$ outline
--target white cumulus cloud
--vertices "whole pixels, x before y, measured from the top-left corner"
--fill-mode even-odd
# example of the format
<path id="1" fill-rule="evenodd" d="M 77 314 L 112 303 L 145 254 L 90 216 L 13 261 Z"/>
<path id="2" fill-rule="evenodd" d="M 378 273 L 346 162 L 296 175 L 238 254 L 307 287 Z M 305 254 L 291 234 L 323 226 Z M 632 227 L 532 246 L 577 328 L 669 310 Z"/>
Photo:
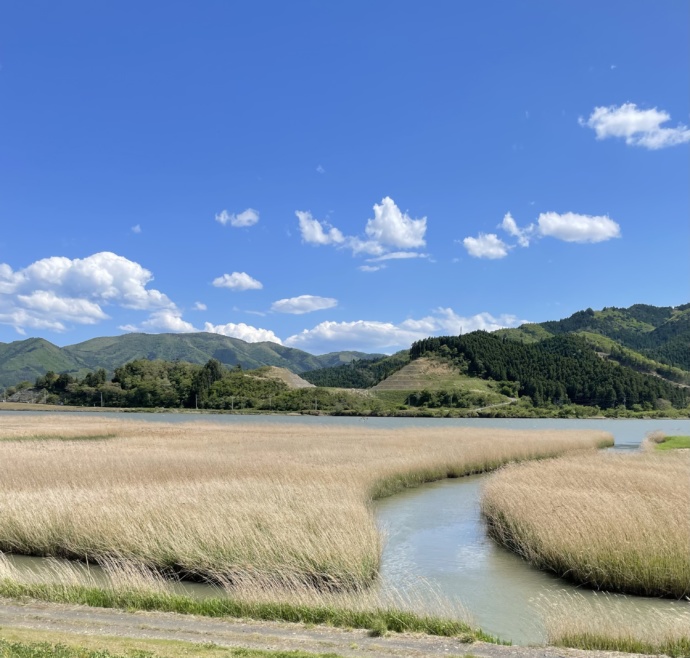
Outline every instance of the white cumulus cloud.
<path id="1" fill-rule="evenodd" d="M 511 247 L 505 243 L 495 234 L 485 234 L 481 233 L 476 237 L 467 237 L 462 240 L 463 245 L 469 254 L 473 257 L 483 259 L 500 259 L 506 257 Z"/>
<path id="2" fill-rule="evenodd" d="M 301 236 L 303 241 L 310 244 L 319 245 L 339 244 L 343 243 L 345 239 L 343 235 L 337 228 L 333 227 L 326 221 L 320 221 L 312 217 L 311 213 L 306 211 L 296 211 L 295 213 L 298 218 Z"/>
<path id="3" fill-rule="evenodd" d="M 39 260 L 16 272 L 7 264 L 0 264 L 0 323 L 12 325 L 21 333 L 27 328 L 64 331 L 72 324 L 93 324 L 108 318 L 103 307 L 118 306 L 129 309 L 154 311 L 165 309 L 176 309 L 175 305 L 164 293 L 146 286 L 154 279 L 151 272 L 135 262 L 111 252 L 101 252 L 82 259 L 71 259 L 64 257 L 51 257 Z"/>
<path id="4" fill-rule="evenodd" d="M 385 269 L 387 267 L 384 265 L 362 265 L 358 267 L 359 271 L 370 273 L 378 271 L 382 269 Z"/>
<path id="5" fill-rule="evenodd" d="M 244 323 L 229 323 L 222 325 L 214 325 L 210 322 L 206 322 L 203 330 L 206 332 L 219 334 L 230 337 L 237 338 L 252 343 L 268 341 L 282 345 L 282 341 L 277 337 L 273 331 L 265 329 L 253 327 Z"/>
<path id="6" fill-rule="evenodd" d="M 667 112 L 654 108 L 645 110 L 639 109 L 635 103 L 626 103 L 620 106 L 595 107 L 588 119 L 579 118 L 580 125 L 588 127 L 595 131 L 597 139 L 616 138 L 623 138 L 628 145 L 643 147 L 654 150 L 690 142 L 690 129 L 686 126 L 679 124 L 676 128 L 661 127 L 672 118 Z"/>
<path id="7" fill-rule="evenodd" d="M 406 213 L 402 213 L 391 197 L 384 197 L 381 203 L 373 206 L 375 216 L 366 223 L 365 232 L 368 237 L 381 244 L 403 249 L 421 247 L 425 245 L 426 217 L 415 219 L 410 218 Z"/>
<path id="8" fill-rule="evenodd" d="M 460 316 L 450 308 L 437 308 L 431 315 L 418 319 L 408 319 L 398 324 L 387 322 L 360 320 L 348 322 L 325 321 L 311 329 L 307 329 L 286 339 L 286 345 L 317 353 L 346 349 L 359 349 L 365 351 L 392 351 L 409 347 L 412 342 L 434 335 L 456 335 L 476 330 L 494 331 L 501 328 L 517 326 L 525 322 L 512 315 L 504 314 L 497 317 L 485 312 L 470 316 Z"/>
<path id="9" fill-rule="evenodd" d="M 216 287 L 223 287 L 239 291 L 254 289 L 262 289 L 264 284 L 253 278 L 248 274 L 244 272 L 234 272 L 231 274 L 225 274 L 213 280 L 212 285 Z"/>
<path id="10" fill-rule="evenodd" d="M 249 227 L 258 223 L 260 217 L 258 211 L 252 208 L 249 208 L 237 214 L 229 213 L 226 209 L 215 215 L 216 221 L 225 226 L 225 225 L 229 224 L 233 227 L 241 228 L 242 227 Z"/>
<path id="11" fill-rule="evenodd" d="M 303 314 L 315 311 L 333 308 L 338 305 L 337 299 L 310 295 L 301 295 L 296 297 L 283 299 L 277 301 L 272 304 L 271 310 L 275 312 L 294 314 Z"/>
<path id="12" fill-rule="evenodd" d="M 554 212 L 548 212 L 539 214 L 537 222 L 538 230 L 541 235 L 553 237 L 567 242 L 584 243 L 597 243 L 621 236 L 620 226 L 607 216 L 590 216 L 570 212 L 561 214 Z"/>
<path id="13" fill-rule="evenodd" d="M 315 245 L 332 245 L 338 248 L 349 249 L 354 256 L 364 255 L 377 258 L 378 260 L 420 258 L 427 258 L 428 254 L 410 251 L 404 251 L 424 246 L 427 223 L 426 217 L 413 219 L 406 213 L 402 212 L 390 197 L 384 197 L 380 204 L 373 204 L 374 218 L 367 221 L 364 230 L 364 236 L 354 235 L 344 235 L 338 228 L 331 226 L 328 222 L 315 219 L 309 212 L 296 211 L 301 235 L 303 242 Z"/>
<path id="14" fill-rule="evenodd" d="M 199 311 L 206 311 L 207 309 L 207 305 L 201 302 L 196 301 L 192 307 L 192 310 Z"/>

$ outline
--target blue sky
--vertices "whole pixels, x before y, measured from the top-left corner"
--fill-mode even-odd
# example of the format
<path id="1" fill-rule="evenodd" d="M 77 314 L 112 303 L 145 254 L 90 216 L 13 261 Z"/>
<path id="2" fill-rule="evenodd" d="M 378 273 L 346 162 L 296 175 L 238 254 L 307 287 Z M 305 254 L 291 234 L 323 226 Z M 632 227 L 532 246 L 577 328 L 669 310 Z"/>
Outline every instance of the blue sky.
<path id="1" fill-rule="evenodd" d="M 0 342 L 38 335 L 60 345 L 123 332 L 212 331 L 253 341 L 274 340 L 315 353 L 346 349 L 390 352 L 424 336 L 562 318 L 580 309 L 645 303 L 674 306 L 688 301 L 690 226 L 688 101 L 690 6 L 685 0 L 432 2 L 356 1 L 49 2 L 4 0 L 0 25 Z"/>

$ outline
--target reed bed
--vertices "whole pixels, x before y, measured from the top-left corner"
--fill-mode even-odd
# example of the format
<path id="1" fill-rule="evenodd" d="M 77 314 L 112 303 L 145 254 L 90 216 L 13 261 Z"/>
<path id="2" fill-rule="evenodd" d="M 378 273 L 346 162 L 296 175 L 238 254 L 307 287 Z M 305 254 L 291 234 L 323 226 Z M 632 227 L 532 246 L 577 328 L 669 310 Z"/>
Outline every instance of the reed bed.
<path id="1" fill-rule="evenodd" d="M 687 453 L 665 454 L 646 453 L 622 455 L 610 453 L 594 453 L 586 455 L 569 456 L 541 464 L 524 464 L 505 467 L 489 479 L 484 488 L 481 506 L 493 537 L 535 565 L 592 588 L 651 596 L 682 598 L 690 594 L 690 459 Z"/>
<path id="2" fill-rule="evenodd" d="M 602 432 L 512 431 L 461 429 L 382 430 L 359 427 L 233 425 L 200 422 L 167 424 L 57 415 L 2 419 L 0 450 L 0 551 L 86 560 L 123 559 L 161 572 L 227 584 L 249 580 L 334 590 L 364 590 L 376 577 L 382 545 L 373 514 L 371 499 L 428 481 L 492 469 L 507 462 L 547 457 L 612 442 L 610 436 Z M 108 435 L 116 437 L 100 441 L 72 441 L 64 439 Z"/>
<path id="3" fill-rule="evenodd" d="M 675 606 L 664 611 L 659 610 L 639 609 L 635 615 L 630 615 L 630 609 L 617 605 L 620 601 L 607 594 L 599 594 L 595 600 L 586 600 L 574 593 L 566 603 L 556 604 L 552 601 L 545 601 L 545 617 L 548 644 L 590 650 L 614 651 L 652 655 L 665 655 L 674 658 L 690 658 L 690 603 L 678 602 Z"/>

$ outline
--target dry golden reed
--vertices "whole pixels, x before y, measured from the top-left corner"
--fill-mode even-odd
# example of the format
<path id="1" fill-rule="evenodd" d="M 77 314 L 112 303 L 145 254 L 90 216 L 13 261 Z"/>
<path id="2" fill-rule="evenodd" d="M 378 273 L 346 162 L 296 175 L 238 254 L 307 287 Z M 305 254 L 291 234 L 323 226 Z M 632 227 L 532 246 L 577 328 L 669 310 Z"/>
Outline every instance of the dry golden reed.
<path id="1" fill-rule="evenodd" d="M 225 583 L 259 581 L 343 589 L 364 589 L 376 576 L 382 547 L 371 504 L 372 499 L 426 481 L 492 469 L 507 462 L 555 455 L 612 441 L 606 433 L 592 432 L 482 430 L 457 428 L 386 430 L 357 426 L 247 424 L 135 422 L 98 417 L 66 417 L 60 414 L 38 417 L 0 417 L 0 551 L 91 560 L 118 559 L 156 569 Z M 116 438 L 99 441 L 68 441 L 69 436 L 92 437 L 108 435 Z"/>
<path id="2" fill-rule="evenodd" d="M 565 457 L 545 463 L 508 466 L 491 477 L 483 488 L 482 509 L 494 537 L 539 567 L 547 569 L 594 588 L 638 594 L 681 598 L 690 595 L 690 457 L 686 454 L 616 454 L 608 452 Z"/>

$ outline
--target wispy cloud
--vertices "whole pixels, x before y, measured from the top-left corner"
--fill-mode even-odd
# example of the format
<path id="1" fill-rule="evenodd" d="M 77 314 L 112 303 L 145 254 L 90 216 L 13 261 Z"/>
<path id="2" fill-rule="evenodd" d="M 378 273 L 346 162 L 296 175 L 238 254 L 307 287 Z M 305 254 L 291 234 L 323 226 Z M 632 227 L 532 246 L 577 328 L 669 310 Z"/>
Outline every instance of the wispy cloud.
<path id="1" fill-rule="evenodd" d="M 275 312 L 294 314 L 298 315 L 331 308 L 337 306 L 338 302 L 335 298 L 315 296 L 311 295 L 301 295 L 296 297 L 283 299 L 277 301 L 272 304 L 271 310 Z"/>
<path id="2" fill-rule="evenodd" d="M 258 211 L 249 207 L 245 210 L 237 214 L 231 214 L 226 209 L 215 215 L 216 221 L 224 226 L 229 224 L 233 227 L 239 228 L 252 226 L 258 223 L 260 217 Z"/>
<path id="3" fill-rule="evenodd" d="M 131 231 L 136 234 L 140 234 L 142 231 L 140 224 L 138 224 L 131 227 Z"/>

